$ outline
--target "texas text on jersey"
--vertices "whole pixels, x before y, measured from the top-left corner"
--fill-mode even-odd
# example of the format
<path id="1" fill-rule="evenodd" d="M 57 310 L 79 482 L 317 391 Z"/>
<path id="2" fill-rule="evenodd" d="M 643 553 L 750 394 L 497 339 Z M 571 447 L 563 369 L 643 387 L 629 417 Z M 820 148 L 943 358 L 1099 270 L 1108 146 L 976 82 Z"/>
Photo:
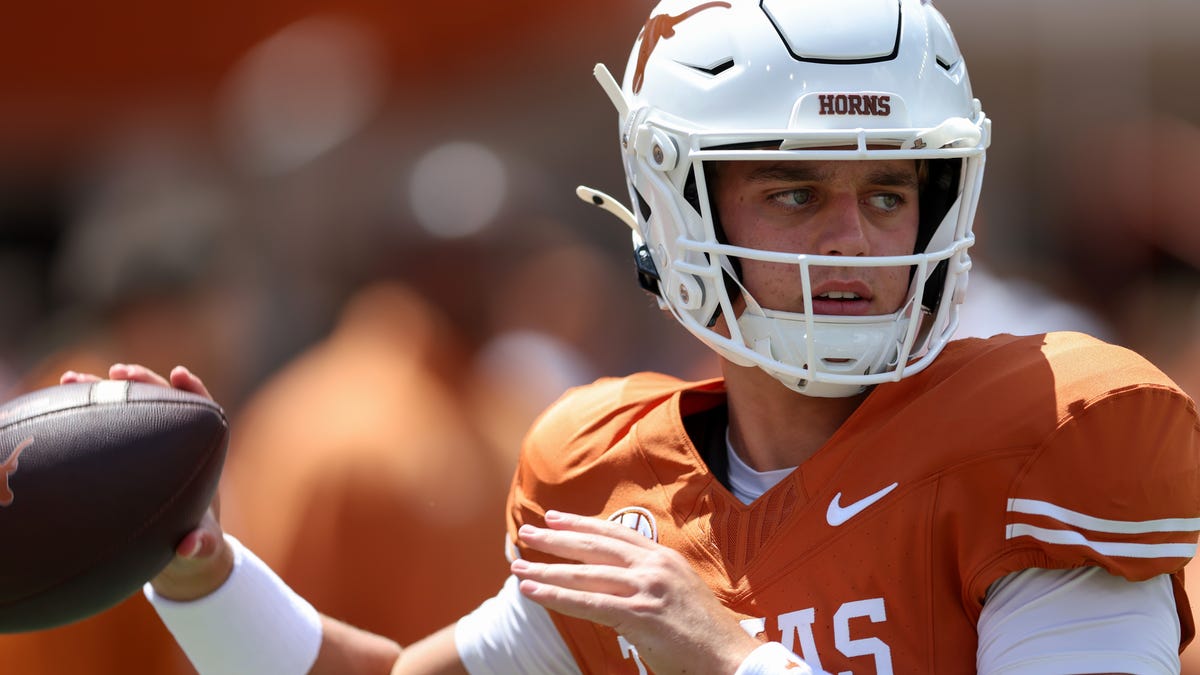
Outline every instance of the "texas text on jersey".
<path id="1" fill-rule="evenodd" d="M 743 506 L 723 485 L 707 440 L 690 440 L 706 425 L 723 448 L 723 382 L 687 383 L 649 373 L 603 381 L 569 392 L 533 427 L 509 499 L 510 536 L 525 522 L 540 525 L 547 508 L 615 518 L 685 555 L 724 604 L 744 616 L 744 628 L 792 649 L 814 666 L 833 672 L 972 673 L 978 648 L 976 626 L 988 587 L 1018 569 L 1099 566 L 1133 581 L 1173 573 L 1184 644 L 1195 633 L 1179 570 L 1195 552 L 1200 520 L 1200 432 L 1194 403 L 1153 366 L 1131 352 L 1074 333 L 955 341 L 926 373 L 877 387 L 835 436 L 814 457 L 754 502 Z M 635 649 L 610 629 L 553 613 L 556 624 L 584 673 L 639 672 Z M 718 423 L 695 424 L 707 416 Z"/>

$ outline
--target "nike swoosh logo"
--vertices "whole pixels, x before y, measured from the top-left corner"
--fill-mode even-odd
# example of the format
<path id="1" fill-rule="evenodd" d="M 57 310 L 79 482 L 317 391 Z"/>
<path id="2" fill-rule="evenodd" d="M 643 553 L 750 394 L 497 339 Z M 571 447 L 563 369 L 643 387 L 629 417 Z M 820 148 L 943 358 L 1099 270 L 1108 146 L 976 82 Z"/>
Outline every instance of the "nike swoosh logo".
<path id="1" fill-rule="evenodd" d="M 894 483 L 864 498 L 844 507 L 840 505 L 842 493 L 837 493 L 831 501 L 828 507 L 826 517 L 829 525 L 835 527 L 843 524 L 883 498 L 897 487 L 898 483 Z"/>

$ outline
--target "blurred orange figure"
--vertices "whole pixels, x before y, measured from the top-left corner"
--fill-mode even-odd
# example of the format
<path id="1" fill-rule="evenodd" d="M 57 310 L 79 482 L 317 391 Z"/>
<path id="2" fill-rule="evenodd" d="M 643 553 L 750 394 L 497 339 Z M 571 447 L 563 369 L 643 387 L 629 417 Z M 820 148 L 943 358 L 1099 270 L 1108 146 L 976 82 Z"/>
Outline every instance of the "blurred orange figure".
<path id="1" fill-rule="evenodd" d="M 411 642 L 472 609 L 491 594 L 509 572 L 503 554 L 503 506 L 513 467 L 477 437 L 455 391 L 448 385 L 447 372 L 462 363 L 453 333 L 422 297 L 398 284 L 383 283 L 364 289 L 348 302 L 334 333 L 289 364 L 250 399 L 235 422 L 222 490 L 222 521 L 227 530 L 249 546 L 285 580 L 330 615 L 404 642 Z M 425 608 L 421 613 L 396 611 L 403 606 Z"/>

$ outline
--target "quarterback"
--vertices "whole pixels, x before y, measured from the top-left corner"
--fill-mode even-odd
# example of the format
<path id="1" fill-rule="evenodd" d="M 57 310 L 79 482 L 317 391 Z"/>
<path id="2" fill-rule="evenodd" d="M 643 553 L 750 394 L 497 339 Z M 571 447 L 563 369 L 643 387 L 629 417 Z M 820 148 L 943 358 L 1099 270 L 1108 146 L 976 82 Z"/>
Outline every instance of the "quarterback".
<path id="1" fill-rule="evenodd" d="M 1195 553 L 1200 526 L 1200 424 L 1194 402 L 1149 362 L 1129 351 L 1074 332 L 953 340 L 971 266 L 972 226 L 992 132 L 950 28 L 929 0 L 666 0 L 655 8 L 633 47 L 621 84 L 603 65 L 593 73 L 616 110 L 630 205 L 585 187 L 579 193 L 629 226 L 639 281 L 684 328 L 717 352 L 722 378 L 692 383 L 649 372 L 605 379 L 567 392 L 535 421 L 524 442 L 507 505 L 510 576 L 496 595 L 460 621 L 407 648 L 319 614 L 209 516 L 180 544 L 176 560 L 147 587 L 147 595 L 200 673 L 768 673 L 943 674 L 1174 673 L 1195 630 L 1180 571 Z M 137 366 L 115 365 L 107 375 L 205 392 L 203 382 L 182 366 L 164 377 Z M 420 612 L 396 597 L 396 611 Z M 63 381 L 96 377 L 72 372 Z"/>

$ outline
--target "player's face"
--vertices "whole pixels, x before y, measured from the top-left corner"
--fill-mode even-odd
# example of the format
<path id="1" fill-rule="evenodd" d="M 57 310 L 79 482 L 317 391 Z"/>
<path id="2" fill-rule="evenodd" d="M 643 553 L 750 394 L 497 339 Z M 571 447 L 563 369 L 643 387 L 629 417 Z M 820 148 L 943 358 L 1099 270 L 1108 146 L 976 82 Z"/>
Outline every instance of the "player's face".
<path id="1" fill-rule="evenodd" d="M 860 161 L 741 161 L 721 163 L 711 175 L 719 219 L 730 244 L 754 249 L 835 256 L 881 256 L 913 254 L 918 228 L 918 174 L 915 160 L 864 160 Z M 897 311 L 907 297 L 910 267 L 837 267 L 813 266 L 811 270 L 814 312 L 827 315 L 879 315 Z M 765 308 L 795 312 L 803 311 L 802 287 L 797 266 L 742 259 L 742 280 L 748 291 Z"/>

